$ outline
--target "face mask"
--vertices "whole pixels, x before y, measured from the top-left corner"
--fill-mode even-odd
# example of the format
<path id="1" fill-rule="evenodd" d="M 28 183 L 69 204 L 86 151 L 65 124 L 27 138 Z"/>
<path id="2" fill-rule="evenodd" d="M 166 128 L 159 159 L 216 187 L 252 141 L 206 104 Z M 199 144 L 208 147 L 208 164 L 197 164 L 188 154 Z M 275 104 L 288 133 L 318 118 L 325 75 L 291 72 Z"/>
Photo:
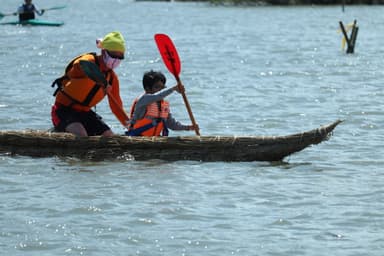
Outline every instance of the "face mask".
<path id="1" fill-rule="evenodd" d="M 120 65 L 121 61 L 121 59 L 114 58 L 110 56 L 107 52 L 108 51 L 104 51 L 103 58 L 103 60 L 107 68 L 111 69 L 115 69 L 116 68 Z"/>

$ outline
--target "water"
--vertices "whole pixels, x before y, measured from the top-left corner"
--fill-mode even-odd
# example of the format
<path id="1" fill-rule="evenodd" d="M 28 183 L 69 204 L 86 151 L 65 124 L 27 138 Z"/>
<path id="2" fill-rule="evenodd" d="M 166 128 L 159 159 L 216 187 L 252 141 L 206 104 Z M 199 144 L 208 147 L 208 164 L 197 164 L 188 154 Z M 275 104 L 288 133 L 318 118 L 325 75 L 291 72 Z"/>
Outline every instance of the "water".
<path id="1" fill-rule="evenodd" d="M 205 163 L 189 161 L 167 162 L 153 160 L 141 162 L 120 160 L 101 162 L 89 162 L 71 158 L 36 158 L 0 155 L 0 255 L 350 255 L 382 255 L 384 245 L 383 154 L 383 91 L 382 87 L 384 38 L 381 28 L 384 22 L 382 6 L 348 6 L 343 14 L 340 6 L 324 7 L 214 7 L 201 3 L 138 3 L 127 1 L 70 0 L 59 2 L 68 6 L 65 10 L 48 11 L 41 18 L 66 22 L 61 28 L 0 26 L 0 51 L 1 65 L 0 130 L 47 129 L 51 126 L 49 112 L 53 100 L 51 82 L 62 73 L 67 62 L 78 54 L 96 50 L 94 40 L 113 30 L 120 30 L 126 38 L 128 47 L 127 59 L 117 70 L 121 83 L 121 94 L 127 110 L 135 97 L 141 93 L 141 80 L 143 72 L 150 69 L 160 70 L 167 74 L 169 86 L 175 82 L 162 63 L 153 39 L 154 33 L 166 33 L 174 40 L 182 62 L 181 78 L 187 89 L 187 95 L 203 135 L 284 135 L 314 128 L 338 119 L 344 120 L 330 140 L 293 155 L 279 163 Z M 351 23 L 356 18 L 360 28 L 354 55 L 346 55 L 342 50 L 338 22 Z M 182 122 L 188 123 L 188 116 L 181 97 L 175 94 L 169 97 L 173 115 Z M 118 134 L 124 132 L 103 101 L 96 109 Z M 3 1 L 1 12 L 8 13 L 15 9 L 15 1 Z M 56 6 L 47 0 L 34 1 L 42 8 Z M 181 132 L 173 135 L 184 135 L 192 133 Z M 4 17 L 3 22 L 15 17 Z"/>

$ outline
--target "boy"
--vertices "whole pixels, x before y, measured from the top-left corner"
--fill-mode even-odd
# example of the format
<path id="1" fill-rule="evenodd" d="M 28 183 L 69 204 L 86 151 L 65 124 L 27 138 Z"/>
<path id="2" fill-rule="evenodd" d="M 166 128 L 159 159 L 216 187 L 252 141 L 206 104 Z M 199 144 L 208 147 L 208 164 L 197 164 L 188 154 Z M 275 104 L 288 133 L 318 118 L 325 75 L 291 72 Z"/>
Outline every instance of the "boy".
<path id="1" fill-rule="evenodd" d="M 169 109 L 169 103 L 163 99 L 175 91 L 181 93 L 184 89 L 184 85 L 180 84 L 165 90 L 166 77 L 161 73 L 152 70 L 145 73 L 143 77 L 143 85 L 145 93 L 137 98 L 133 103 L 130 114 L 130 126 L 126 134 L 130 136 L 168 136 L 168 129 L 175 130 L 195 130 L 194 125 L 184 125 L 175 120 L 172 116 Z"/>

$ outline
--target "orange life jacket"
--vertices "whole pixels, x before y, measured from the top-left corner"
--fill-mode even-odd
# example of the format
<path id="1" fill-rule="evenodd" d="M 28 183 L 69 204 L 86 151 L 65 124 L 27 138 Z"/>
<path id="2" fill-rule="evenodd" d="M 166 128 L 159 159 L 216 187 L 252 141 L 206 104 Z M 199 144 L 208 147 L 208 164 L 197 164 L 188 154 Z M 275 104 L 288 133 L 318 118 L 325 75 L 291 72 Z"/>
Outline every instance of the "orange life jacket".
<path id="1" fill-rule="evenodd" d="M 149 104 L 146 109 L 146 113 L 142 119 L 136 120 L 132 119 L 136 104 L 139 99 L 135 99 L 131 109 L 130 117 L 131 121 L 131 127 L 126 135 L 137 136 L 161 136 L 159 135 L 168 136 L 168 130 L 165 124 L 165 122 L 169 115 L 170 110 L 169 109 L 169 102 L 163 100 Z"/>
<path id="2" fill-rule="evenodd" d="M 56 97 L 56 102 L 62 105 L 67 106 L 79 111 L 88 111 L 103 99 L 106 95 L 106 90 L 105 85 L 97 84 L 92 80 L 85 76 L 77 77 L 69 77 L 68 73 L 70 69 L 74 66 L 75 61 L 79 59 L 90 61 L 95 63 L 99 65 L 97 61 L 96 53 L 88 53 L 76 57 L 69 63 L 65 70 L 65 74 L 61 77 L 57 79 L 53 82 L 52 87 L 56 85 L 58 87 L 54 94 Z M 108 72 L 106 75 L 107 80 L 112 80 L 112 75 Z"/>

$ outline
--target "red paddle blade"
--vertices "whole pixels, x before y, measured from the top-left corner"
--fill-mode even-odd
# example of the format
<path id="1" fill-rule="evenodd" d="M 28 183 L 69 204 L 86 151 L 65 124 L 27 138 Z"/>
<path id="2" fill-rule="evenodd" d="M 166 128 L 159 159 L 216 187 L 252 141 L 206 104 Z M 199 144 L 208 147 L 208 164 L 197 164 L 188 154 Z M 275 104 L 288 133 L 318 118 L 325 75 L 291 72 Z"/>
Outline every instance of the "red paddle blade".
<path id="1" fill-rule="evenodd" d="M 180 60 L 176 49 L 171 39 L 165 34 L 156 34 L 154 37 L 156 43 L 163 60 L 168 70 L 169 70 L 177 79 L 180 73 L 181 67 L 181 65 Z"/>

